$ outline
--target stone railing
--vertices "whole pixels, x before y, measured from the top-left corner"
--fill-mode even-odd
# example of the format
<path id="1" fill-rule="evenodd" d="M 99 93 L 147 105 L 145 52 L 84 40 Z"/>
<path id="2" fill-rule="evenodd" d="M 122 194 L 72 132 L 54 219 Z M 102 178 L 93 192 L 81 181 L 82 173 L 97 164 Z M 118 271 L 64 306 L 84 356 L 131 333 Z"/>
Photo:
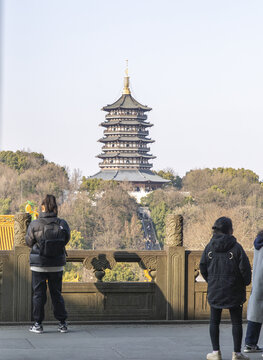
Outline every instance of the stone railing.
<path id="1" fill-rule="evenodd" d="M 85 269 L 94 271 L 96 282 L 64 282 L 62 290 L 69 316 L 69 321 L 108 320 L 165 320 L 206 319 L 209 315 L 209 307 L 207 303 L 207 286 L 200 276 L 199 271 L 200 251 L 186 251 L 183 245 L 183 220 L 181 216 L 171 215 L 167 217 L 167 244 L 165 250 L 159 251 L 108 251 L 72 250 L 68 251 L 67 262 L 78 263 Z M 10 251 L 0 251 L 0 322 L 10 321 L 12 322 L 31 321 L 32 304 L 31 273 L 29 266 L 29 257 L 30 249 L 25 246 L 24 237 L 29 218 L 24 214 L 15 216 L 15 230 L 14 249 Z M 136 263 L 149 274 L 151 282 L 103 282 L 106 269 L 111 270 L 118 262 Z M 46 307 L 46 320 L 54 320 L 49 296 Z M 251 264 L 253 254 L 249 253 Z M 250 291 L 248 286 L 248 296 Z"/>

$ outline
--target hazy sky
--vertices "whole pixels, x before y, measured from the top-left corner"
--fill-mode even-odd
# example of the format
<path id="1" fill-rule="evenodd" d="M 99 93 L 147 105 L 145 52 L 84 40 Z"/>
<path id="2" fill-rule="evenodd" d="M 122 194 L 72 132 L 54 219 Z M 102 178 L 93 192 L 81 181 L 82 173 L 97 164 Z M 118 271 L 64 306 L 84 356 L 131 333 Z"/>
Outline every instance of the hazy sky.
<path id="1" fill-rule="evenodd" d="M 151 152 L 158 157 L 153 162 L 155 170 L 171 167 L 180 175 L 194 168 L 229 166 L 236 168 L 243 167 L 253 170 L 263 178 L 263 166 L 262 162 L 263 142 L 263 0 L 131 0 L 4 0 L 3 5 L 2 64 L 2 86 L 3 96 L 1 149 L 8 150 L 28 149 L 43 153 L 48 160 L 67 166 L 71 169 L 79 168 L 85 176 L 97 173 L 99 160 L 96 156 L 101 152 L 101 144 L 96 141 L 103 136 L 103 128 L 99 126 L 106 114 L 100 108 L 115 101 L 122 94 L 125 59 L 129 59 L 132 95 L 140 102 L 153 108 L 148 119 L 155 125 L 150 130 L 150 137 L 157 141 L 151 147 Z"/>

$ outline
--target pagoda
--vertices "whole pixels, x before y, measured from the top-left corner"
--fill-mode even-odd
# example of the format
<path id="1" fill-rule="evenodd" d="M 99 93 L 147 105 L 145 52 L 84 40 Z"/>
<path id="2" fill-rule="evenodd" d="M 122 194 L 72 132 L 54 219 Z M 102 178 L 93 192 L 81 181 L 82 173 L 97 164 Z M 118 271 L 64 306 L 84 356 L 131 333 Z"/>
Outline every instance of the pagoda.
<path id="1" fill-rule="evenodd" d="M 149 136 L 149 129 L 154 125 L 147 121 L 147 112 L 153 110 L 149 107 L 141 104 L 132 97 L 129 85 L 128 67 L 125 72 L 123 93 L 121 97 L 111 105 L 104 106 L 102 110 L 107 112 L 105 117 L 105 121 L 100 124 L 104 128 L 104 136 L 99 140 L 103 145 L 101 154 L 96 156 L 102 160 L 99 164 L 101 171 L 91 177 L 105 180 L 126 181 L 132 183 L 137 191 L 143 188 L 146 192 L 160 187 L 168 181 L 155 174 L 150 170 L 153 165 L 148 162 L 156 157 L 151 154 L 149 145 L 154 142 Z"/>

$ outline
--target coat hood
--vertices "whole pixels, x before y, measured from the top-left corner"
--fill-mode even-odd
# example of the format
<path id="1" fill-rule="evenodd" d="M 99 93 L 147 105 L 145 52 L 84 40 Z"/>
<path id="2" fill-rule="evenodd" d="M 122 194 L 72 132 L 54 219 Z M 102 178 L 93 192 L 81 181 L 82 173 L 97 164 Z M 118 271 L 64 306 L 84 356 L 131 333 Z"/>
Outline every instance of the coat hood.
<path id="1" fill-rule="evenodd" d="M 53 212 L 49 212 L 51 213 L 47 212 L 40 212 L 39 217 L 40 218 L 53 218 L 58 216 Z"/>
<path id="2" fill-rule="evenodd" d="M 260 250 L 260 249 L 263 245 L 263 234 L 261 234 L 257 236 L 254 242 L 254 246 L 256 250 Z"/>
<path id="3" fill-rule="evenodd" d="M 230 250 L 236 243 L 237 242 L 235 237 L 231 235 L 223 234 L 214 234 L 210 242 L 211 246 L 214 250 L 216 252 L 226 252 Z"/>

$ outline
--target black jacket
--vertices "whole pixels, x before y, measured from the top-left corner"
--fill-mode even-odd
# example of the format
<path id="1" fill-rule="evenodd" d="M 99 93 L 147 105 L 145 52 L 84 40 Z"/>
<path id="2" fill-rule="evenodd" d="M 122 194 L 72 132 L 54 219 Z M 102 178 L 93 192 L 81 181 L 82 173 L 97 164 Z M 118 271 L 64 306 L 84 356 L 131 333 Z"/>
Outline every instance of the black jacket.
<path id="1" fill-rule="evenodd" d="M 200 270 L 202 275 L 208 284 L 208 301 L 211 306 L 217 308 L 229 308 L 238 306 L 242 304 L 246 301 L 246 286 L 250 284 L 251 280 L 251 267 L 247 256 L 241 245 L 236 240 L 233 236 L 222 234 L 214 234 L 212 238 L 206 247 L 202 255 L 200 263 Z"/>
<path id="2" fill-rule="evenodd" d="M 43 267 L 47 267 L 62 266 L 66 264 L 66 256 L 65 254 L 54 257 L 49 257 L 41 256 L 40 253 L 39 242 L 42 236 L 44 226 L 39 219 L 38 219 L 31 222 L 27 230 L 26 238 L 26 242 L 28 246 L 32 248 L 30 255 L 30 266 Z M 64 228 L 65 246 L 70 239 L 70 230 L 68 225 L 66 221 L 60 218 L 60 225 Z M 48 213 L 42 212 L 44 213 L 40 213 L 39 218 L 44 218 L 48 222 L 54 221 L 54 218 L 58 219 L 54 213 Z"/>

